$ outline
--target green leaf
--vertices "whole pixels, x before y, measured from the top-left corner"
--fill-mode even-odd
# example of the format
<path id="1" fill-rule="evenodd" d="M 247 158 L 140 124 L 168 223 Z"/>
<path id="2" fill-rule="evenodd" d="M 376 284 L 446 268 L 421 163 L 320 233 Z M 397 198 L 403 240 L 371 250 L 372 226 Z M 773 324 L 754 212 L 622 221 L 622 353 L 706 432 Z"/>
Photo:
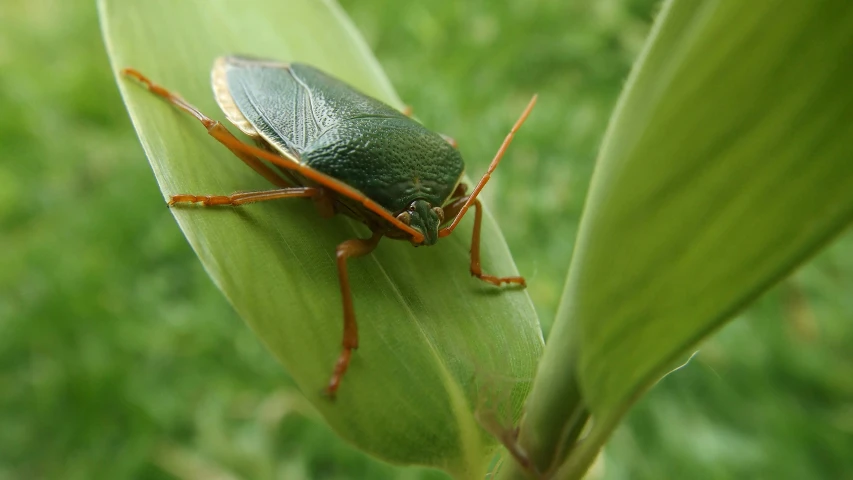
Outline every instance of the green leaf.
<path id="1" fill-rule="evenodd" d="M 629 406 L 714 330 L 836 236 L 853 220 L 853 31 L 853 4 L 845 1 L 807 2 L 742 2 L 711 0 L 678 0 L 667 2 L 615 112 L 597 163 L 562 304 L 530 400 L 521 440 L 541 467 L 553 465 L 555 446 L 592 414 L 592 431 L 560 474 L 578 478 Z"/>
<path id="2" fill-rule="evenodd" d="M 495 289 L 471 277 L 467 268 L 472 219 L 465 219 L 463 230 L 433 247 L 413 249 L 409 243 L 383 240 L 374 254 L 349 262 L 355 306 L 360 328 L 360 345 L 334 403 L 321 394 L 339 353 L 342 331 L 342 310 L 334 256 L 335 247 L 348 238 L 368 236 L 367 229 L 344 218 L 321 219 L 310 202 L 296 199 L 248 205 L 240 208 L 177 208 L 170 210 L 214 281 L 270 350 L 277 356 L 311 402 L 341 436 L 370 453 L 393 462 L 437 466 L 462 476 L 479 475 L 494 443 L 476 424 L 473 414 L 485 405 L 502 411 L 507 422 L 517 419 L 542 349 L 541 333 L 529 297 L 524 291 Z M 214 101 L 209 84 L 209 69 L 216 56 L 235 53 L 310 63 L 397 107 L 403 106 L 360 37 L 336 4 L 310 0 L 233 2 L 152 0 L 141 2 L 101 0 L 100 11 L 104 34 L 114 70 L 133 66 L 159 83 L 176 91 L 214 119 L 225 120 Z M 121 76 L 117 79 L 132 119 L 164 195 L 180 193 L 215 194 L 269 188 L 266 183 L 208 135 L 199 123 Z M 490 272 L 513 275 L 515 268 L 495 222 L 487 214 L 483 234 L 483 265 Z"/>

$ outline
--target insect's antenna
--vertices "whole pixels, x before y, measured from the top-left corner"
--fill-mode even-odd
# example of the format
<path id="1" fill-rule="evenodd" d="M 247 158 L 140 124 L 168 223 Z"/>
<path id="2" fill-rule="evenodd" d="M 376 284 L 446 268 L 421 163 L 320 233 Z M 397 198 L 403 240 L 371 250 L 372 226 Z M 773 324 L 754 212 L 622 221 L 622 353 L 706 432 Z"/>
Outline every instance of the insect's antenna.
<path id="1" fill-rule="evenodd" d="M 482 177 L 475 187 L 462 207 L 459 211 L 451 224 L 439 231 L 439 237 L 449 236 L 459 223 L 472 204 L 475 202 L 478 195 L 490 178 L 511 142 L 515 134 L 528 117 L 537 101 L 538 95 L 534 95 L 504 140 L 492 161 L 487 171 Z"/>

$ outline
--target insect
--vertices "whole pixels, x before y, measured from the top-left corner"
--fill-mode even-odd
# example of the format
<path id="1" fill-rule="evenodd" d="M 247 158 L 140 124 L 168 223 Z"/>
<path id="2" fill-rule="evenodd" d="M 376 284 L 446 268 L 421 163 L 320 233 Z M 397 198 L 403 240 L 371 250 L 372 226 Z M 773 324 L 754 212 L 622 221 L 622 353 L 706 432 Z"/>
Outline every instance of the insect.
<path id="1" fill-rule="evenodd" d="M 358 333 L 347 267 L 347 260 L 373 252 L 382 236 L 410 242 L 415 246 L 435 244 L 439 238 L 450 235 L 471 206 L 475 211 L 470 267 L 471 275 L 494 285 L 511 284 L 526 286 L 522 276 L 500 277 L 483 274 L 480 264 L 481 206 L 477 196 L 488 181 L 515 134 L 536 103 L 535 95 L 510 131 L 487 170 L 470 194 L 461 182 L 465 163 L 452 140 L 429 130 L 401 112 L 308 65 L 240 56 L 227 56 L 216 58 L 211 75 L 215 99 L 229 121 L 257 144 L 242 143 L 219 122 L 208 117 L 176 93 L 154 83 L 137 70 L 128 67 L 121 72 L 201 122 L 211 136 L 274 185 L 275 189 L 220 195 L 175 194 L 170 197 L 169 206 L 193 203 L 209 206 L 231 206 L 287 198 L 312 198 L 321 216 L 328 217 L 341 213 L 364 223 L 373 232 L 369 239 L 348 239 L 337 246 L 336 257 L 343 308 L 343 346 L 325 391 L 333 398 L 350 363 L 352 351 L 358 347 Z"/>

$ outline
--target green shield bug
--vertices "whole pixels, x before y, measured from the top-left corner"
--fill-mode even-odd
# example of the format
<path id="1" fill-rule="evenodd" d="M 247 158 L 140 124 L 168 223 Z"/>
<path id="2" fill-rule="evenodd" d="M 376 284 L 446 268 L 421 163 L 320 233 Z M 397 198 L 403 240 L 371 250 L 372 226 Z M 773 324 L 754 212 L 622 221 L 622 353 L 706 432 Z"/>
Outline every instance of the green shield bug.
<path id="1" fill-rule="evenodd" d="M 276 187 L 270 190 L 220 195 L 175 194 L 170 197 L 169 206 L 196 202 L 206 206 L 233 206 L 262 201 L 298 197 L 313 199 L 322 217 L 342 213 L 364 223 L 372 232 L 371 238 L 346 240 L 337 247 L 336 256 L 343 307 L 343 347 L 325 391 L 333 397 L 358 345 L 358 333 L 347 269 L 347 259 L 369 254 L 383 237 L 409 241 L 415 246 L 435 244 L 439 238 L 450 235 L 471 206 L 475 211 L 470 268 L 471 274 L 488 283 L 526 285 L 523 277 L 498 277 L 484 274 L 479 266 L 481 210 L 477 196 L 491 176 L 519 127 L 525 121 L 537 99 L 533 97 L 497 152 L 487 171 L 468 195 L 461 181 L 465 165 L 453 141 L 428 129 L 401 112 L 308 65 L 236 56 L 218 57 L 212 71 L 213 90 L 218 103 L 228 120 L 257 143 L 257 147 L 241 142 L 220 123 L 206 116 L 178 95 L 158 85 L 133 68 L 121 72 L 139 81 L 150 91 L 202 122 L 208 133 Z"/>

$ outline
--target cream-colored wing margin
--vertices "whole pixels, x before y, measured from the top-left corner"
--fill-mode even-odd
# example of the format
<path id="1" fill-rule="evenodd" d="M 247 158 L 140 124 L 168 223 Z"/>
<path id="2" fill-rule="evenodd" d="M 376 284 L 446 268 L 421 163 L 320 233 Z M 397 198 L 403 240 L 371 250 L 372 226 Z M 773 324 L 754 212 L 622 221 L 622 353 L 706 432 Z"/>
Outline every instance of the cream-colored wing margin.
<path id="1" fill-rule="evenodd" d="M 215 61 L 211 73 L 211 79 L 213 91 L 216 101 L 228 120 L 246 135 L 256 139 L 262 137 L 259 133 L 240 111 L 236 105 L 228 87 L 227 76 L 228 63 L 229 57 L 218 57 Z"/>

